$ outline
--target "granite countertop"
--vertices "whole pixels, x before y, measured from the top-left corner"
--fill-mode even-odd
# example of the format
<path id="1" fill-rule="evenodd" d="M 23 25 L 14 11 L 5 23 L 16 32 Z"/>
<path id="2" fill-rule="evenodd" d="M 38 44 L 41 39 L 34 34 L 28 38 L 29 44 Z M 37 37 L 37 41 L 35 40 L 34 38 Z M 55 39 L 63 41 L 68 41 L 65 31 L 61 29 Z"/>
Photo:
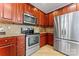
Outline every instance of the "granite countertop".
<path id="1" fill-rule="evenodd" d="M 11 37 L 15 36 L 26 35 L 24 34 L 18 34 L 12 35 L 14 34 L 10 35 L 12 34 L 8 35 L 0 35 L 0 38 Z"/>

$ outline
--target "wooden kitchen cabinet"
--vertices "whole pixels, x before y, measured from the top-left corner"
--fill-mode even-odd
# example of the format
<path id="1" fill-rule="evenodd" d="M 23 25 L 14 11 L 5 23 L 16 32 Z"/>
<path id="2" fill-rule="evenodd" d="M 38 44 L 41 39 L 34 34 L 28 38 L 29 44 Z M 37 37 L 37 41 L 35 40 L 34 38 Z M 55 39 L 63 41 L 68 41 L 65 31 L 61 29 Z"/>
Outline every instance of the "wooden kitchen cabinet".
<path id="1" fill-rule="evenodd" d="M 11 20 L 12 18 L 12 3 L 4 3 L 4 4 L 3 8 L 4 6 L 3 10 L 5 11 L 3 11 L 4 15 L 4 18 Z"/>
<path id="2" fill-rule="evenodd" d="M 15 3 L 11 6 L 13 6 L 12 11 L 12 15 L 13 13 L 12 18 L 14 20 L 11 20 L 15 23 L 23 24 L 23 19 L 24 9 L 23 11 L 24 7 L 24 4 L 20 3 Z"/>
<path id="3" fill-rule="evenodd" d="M 0 2 L 0 9 L 1 7 L 0 12 L 0 17 L 1 17 L 3 22 L 10 23 L 18 23 L 22 24 L 23 22 L 23 15 L 24 11 L 23 13 L 24 8 L 24 4 L 20 3 L 3 3 L 1 4 Z"/>
<path id="4" fill-rule="evenodd" d="M 22 24 L 23 22 L 23 18 L 24 14 L 23 16 L 24 12 L 23 8 L 24 10 L 23 6 L 24 7 L 23 3 L 19 3 L 15 4 L 17 5 L 17 20 L 16 18 L 17 23 L 18 23 Z"/>
<path id="5" fill-rule="evenodd" d="M 49 17 L 48 21 L 49 23 L 49 27 L 53 27 L 54 25 L 54 18 L 53 13 L 51 13 L 47 16 Z"/>
<path id="6" fill-rule="evenodd" d="M 49 33 L 48 34 L 47 38 L 48 36 L 47 41 L 47 42 L 49 45 L 53 45 L 54 43 L 54 39 L 53 34 Z"/>
<path id="7" fill-rule="evenodd" d="M 44 13 L 40 11 L 39 15 L 40 13 L 39 18 L 40 16 L 39 21 L 39 26 L 44 27 L 45 23 L 45 14 Z"/>
<path id="8" fill-rule="evenodd" d="M 45 20 L 45 15 L 46 14 L 42 13 L 42 26 L 45 27 L 45 23 L 46 19 Z"/>
<path id="9" fill-rule="evenodd" d="M 1 46 L 0 49 L 0 56 L 16 56 L 16 45 L 12 44 L 8 44 L 10 45 Z"/>
<path id="10" fill-rule="evenodd" d="M 25 3 L 24 6 L 24 12 L 30 14 L 32 14 L 32 7 L 29 3 Z"/>
<path id="11" fill-rule="evenodd" d="M 40 37 L 40 47 L 42 47 L 46 45 L 46 35 L 45 34 L 41 34 Z"/>
<path id="12" fill-rule="evenodd" d="M 18 23 L 17 20 L 17 3 L 13 3 L 12 7 L 13 5 L 12 11 L 12 15 L 13 13 L 12 18 L 13 19 L 12 22 L 17 23 Z"/>
<path id="13" fill-rule="evenodd" d="M 69 12 L 68 7 L 69 6 L 66 6 L 62 8 L 63 12 L 62 10 L 63 14 L 65 14 Z"/>
<path id="14" fill-rule="evenodd" d="M 79 11 L 79 3 L 75 4 L 77 5 L 77 11 Z"/>
<path id="15" fill-rule="evenodd" d="M 50 16 L 46 15 L 45 15 L 44 19 L 45 17 L 44 22 L 44 27 L 49 27 L 49 17 Z"/>
<path id="16" fill-rule="evenodd" d="M 0 38 L 0 56 L 16 56 L 16 37 L 9 37 L 7 38 Z"/>
<path id="17" fill-rule="evenodd" d="M 68 12 L 73 12 L 77 10 L 77 6 L 75 2 L 74 4 L 69 5 L 68 8 Z"/>
<path id="18" fill-rule="evenodd" d="M 22 36 L 18 36 L 17 39 L 17 56 L 24 56 L 26 54 L 25 47 L 26 49 L 25 44 L 25 36 L 23 34 Z"/>
<path id="19" fill-rule="evenodd" d="M 3 16 L 3 3 L 0 3 L 0 18 L 4 17 Z"/>

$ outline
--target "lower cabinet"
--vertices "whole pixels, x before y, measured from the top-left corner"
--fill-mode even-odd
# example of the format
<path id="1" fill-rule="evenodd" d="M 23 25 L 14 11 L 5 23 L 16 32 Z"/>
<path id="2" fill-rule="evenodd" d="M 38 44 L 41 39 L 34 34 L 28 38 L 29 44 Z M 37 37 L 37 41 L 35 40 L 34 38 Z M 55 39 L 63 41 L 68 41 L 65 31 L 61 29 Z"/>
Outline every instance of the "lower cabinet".
<path id="1" fill-rule="evenodd" d="M 53 45 L 55 43 L 53 42 L 54 40 L 53 34 L 49 33 L 48 32 L 47 38 L 47 42 L 49 45 Z"/>
<path id="2" fill-rule="evenodd" d="M 12 37 L 0 38 L 0 56 L 24 56 L 25 54 L 25 36 L 23 35 L 18 36 Z"/>
<path id="3" fill-rule="evenodd" d="M 22 36 L 18 36 L 17 39 L 17 56 L 24 56 L 26 54 L 25 49 L 25 36 L 23 34 Z"/>
<path id="4" fill-rule="evenodd" d="M 0 56 L 16 56 L 16 45 L 14 44 L 8 44 L 10 45 L 1 46 L 0 49 Z"/>
<path id="5" fill-rule="evenodd" d="M 0 38 L 0 56 L 16 56 L 16 37 L 8 37 L 6 38 Z"/>
<path id="6" fill-rule="evenodd" d="M 44 47 L 42 46 L 46 45 L 46 35 L 42 34 L 40 36 L 40 47 Z"/>

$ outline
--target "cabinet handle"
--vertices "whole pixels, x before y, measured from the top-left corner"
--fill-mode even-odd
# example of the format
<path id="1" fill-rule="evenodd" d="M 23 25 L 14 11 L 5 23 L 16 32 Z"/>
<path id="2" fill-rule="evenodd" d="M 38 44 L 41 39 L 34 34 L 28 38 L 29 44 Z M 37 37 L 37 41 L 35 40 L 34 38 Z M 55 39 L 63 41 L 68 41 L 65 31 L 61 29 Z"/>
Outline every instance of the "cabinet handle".
<path id="1" fill-rule="evenodd" d="M 5 42 L 8 42 L 8 40 L 5 40 Z"/>
<path id="2" fill-rule="evenodd" d="M 0 48 L 2 48 L 12 46 L 17 46 L 14 44 L 10 44 L 8 45 L 0 46 Z"/>

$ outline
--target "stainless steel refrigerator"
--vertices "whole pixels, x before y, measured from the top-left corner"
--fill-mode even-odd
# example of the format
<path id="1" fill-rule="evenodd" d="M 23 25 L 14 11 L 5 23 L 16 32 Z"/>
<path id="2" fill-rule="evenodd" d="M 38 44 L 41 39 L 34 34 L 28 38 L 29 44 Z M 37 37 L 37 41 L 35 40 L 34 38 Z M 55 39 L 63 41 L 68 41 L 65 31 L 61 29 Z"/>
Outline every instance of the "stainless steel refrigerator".
<path id="1" fill-rule="evenodd" d="M 58 16 L 54 17 L 54 48 L 59 51 L 67 55 L 71 55 L 76 56 L 74 55 L 79 55 L 79 11 L 75 11 L 77 12 L 73 12 L 65 14 Z"/>

